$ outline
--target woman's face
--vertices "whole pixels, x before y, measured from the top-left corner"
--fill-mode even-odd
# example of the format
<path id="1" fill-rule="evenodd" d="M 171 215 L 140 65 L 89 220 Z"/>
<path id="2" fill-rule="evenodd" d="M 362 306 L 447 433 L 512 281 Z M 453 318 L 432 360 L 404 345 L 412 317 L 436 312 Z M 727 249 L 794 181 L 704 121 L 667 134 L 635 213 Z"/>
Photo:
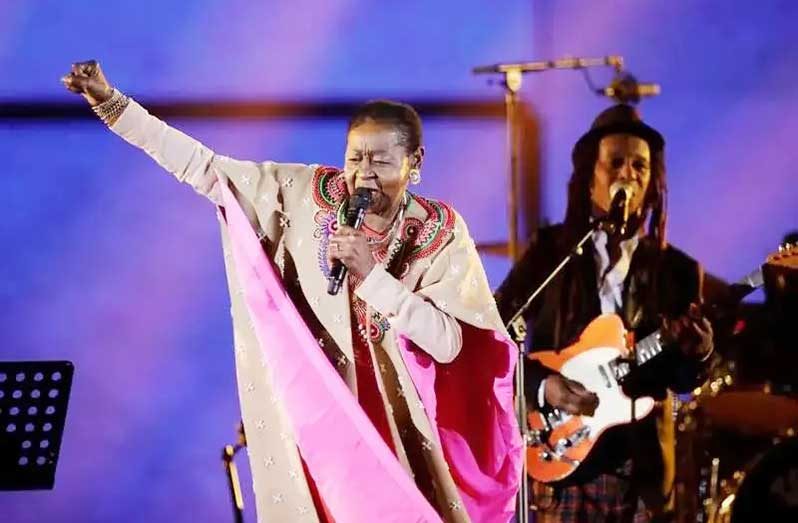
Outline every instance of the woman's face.
<path id="1" fill-rule="evenodd" d="M 423 147 L 409 153 L 401 143 L 401 135 L 396 127 L 369 119 L 350 130 L 347 139 L 344 174 L 350 195 L 357 188 L 363 187 L 372 190 L 372 203 L 368 212 L 381 215 L 387 218 L 399 204 L 405 192 L 409 179 L 409 171 L 414 168 L 419 168 L 423 154 Z"/>
<path id="2" fill-rule="evenodd" d="M 650 165 L 651 161 L 650 150 L 647 142 L 639 137 L 627 134 L 616 134 L 606 136 L 599 142 L 598 157 L 595 165 L 593 181 L 591 188 L 591 199 L 595 208 L 605 213 L 609 211 L 611 201 L 610 186 L 617 181 L 623 181 L 631 184 L 634 189 L 634 195 L 630 202 L 630 213 L 637 213 L 643 205 L 650 181 L 651 175 Z"/>

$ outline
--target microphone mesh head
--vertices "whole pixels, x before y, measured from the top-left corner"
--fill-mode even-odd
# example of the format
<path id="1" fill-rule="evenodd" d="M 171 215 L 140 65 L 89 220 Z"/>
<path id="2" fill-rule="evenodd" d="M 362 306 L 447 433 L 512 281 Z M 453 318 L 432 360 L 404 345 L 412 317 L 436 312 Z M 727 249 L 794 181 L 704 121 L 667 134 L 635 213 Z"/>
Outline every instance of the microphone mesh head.
<path id="1" fill-rule="evenodd" d="M 617 194 L 622 188 L 626 196 L 626 199 L 630 199 L 634 196 L 635 192 L 635 188 L 633 184 L 627 181 L 618 180 L 611 185 L 609 190 L 610 194 L 610 199 L 614 199 Z"/>
<path id="2" fill-rule="evenodd" d="M 349 209 L 368 209 L 371 203 L 372 197 L 372 190 L 365 188 L 361 187 L 356 189 L 354 193 L 350 196 L 349 205 Z"/>

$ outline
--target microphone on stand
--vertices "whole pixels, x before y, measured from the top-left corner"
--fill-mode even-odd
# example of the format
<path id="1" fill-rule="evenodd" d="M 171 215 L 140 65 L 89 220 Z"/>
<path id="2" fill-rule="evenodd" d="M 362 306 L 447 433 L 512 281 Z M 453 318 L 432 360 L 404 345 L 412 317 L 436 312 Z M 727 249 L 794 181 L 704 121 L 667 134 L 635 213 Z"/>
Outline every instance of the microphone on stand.
<path id="1" fill-rule="evenodd" d="M 359 229 L 363 222 L 367 210 L 371 203 L 372 194 L 370 190 L 362 187 L 355 190 L 349 199 L 345 219 L 345 225 L 349 226 L 355 229 Z M 330 274 L 328 278 L 328 294 L 335 295 L 339 292 L 348 271 L 348 268 L 338 259 L 334 260 Z"/>
<path id="2" fill-rule="evenodd" d="M 636 104 L 643 98 L 656 96 L 661 93 L 661 88 L 659 84 L 653 83 L 639 83 L 633 75 L 626 73 L 615 77 L 609 86 L 595 90 L 601 96 L 605 96 L 614 100 L 619 103 Z"/>
<path id="3" fill-rule="evenodd" d="M 472 74 L 482 74 L 505 73 L 515 71 L 520 73 L 533 72 L 542 72 L 551 69 L 582 69 L 590 67 L 605 66 L 610 66 L 619 71 L 623 69 L 623 57 L 615 55 L 611 55 L 599 58 L 564 57 L 559 59 L 527 62 L 516 62 L 502 63 L 479 66 L 472 68 Z"/>
<path id="4" fill-rule="evenodd" d="M 630 202 L 634 196 L 634 187 L 631 183 L 624 181 L 616 181 L 611 185 L 609 190 L 612 201 L 611 202 L 608 220 L 609 224 L 609 232 L 621 236 L 625 236 L 629 219 Z"/>

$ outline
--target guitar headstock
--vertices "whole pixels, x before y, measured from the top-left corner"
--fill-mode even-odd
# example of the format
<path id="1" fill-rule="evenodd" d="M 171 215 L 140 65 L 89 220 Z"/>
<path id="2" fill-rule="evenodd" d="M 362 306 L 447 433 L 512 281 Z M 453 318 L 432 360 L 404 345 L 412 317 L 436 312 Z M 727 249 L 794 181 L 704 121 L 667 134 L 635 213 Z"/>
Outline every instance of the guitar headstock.
<path id="1" fill-rule="evenodd" d="M 779 246 L 778 251 L 771 254 L 767 257 L 765 263 L 751 272 L 731 287 L 738 287 L 741 291 L 736 295 L 736 299 L 741 299 L 753 290 L 763 286 L 765 283 L 763 271 L 767 266 L 790 269 L 798 269 L 798 243 L 786 243 Z"/>
<path id="2" fill-rule="evenodd" d="M 767 257 L 766 265 L 770 265 L 794 269 L 798 269 L 798 243 L 785 243 L 787 244 L 780 245 L 777 252 L 773 253 Z"/>

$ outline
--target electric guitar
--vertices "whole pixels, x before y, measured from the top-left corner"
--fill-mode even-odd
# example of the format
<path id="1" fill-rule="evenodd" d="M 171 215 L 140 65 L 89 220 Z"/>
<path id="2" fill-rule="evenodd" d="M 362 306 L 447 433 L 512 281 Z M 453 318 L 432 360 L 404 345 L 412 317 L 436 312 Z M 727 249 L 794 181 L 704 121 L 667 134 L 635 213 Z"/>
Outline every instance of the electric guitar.
<path id="1" fill-rule="evenodd" d="M 634 412 L 634 419 L 642 419 L 653 410 L 656 401 L 650 397 L 641 397 L 634 400 L 634 411 L 632 401 L 622 390 L 624 380 L 635 366 L 645 365 L 663 351 L 665 341 L 660 330 L 640 340 L 632 347 L 628 346 L 626 333 L 621 317 L 611 314 L 604 314 L 593 320 L 583 331 L 576 343 L 560 351 L 537 351 L 527 356 L 572 380 L 577 381 L 599 396 L 598 406 L 592 416 L 568 414 L 558 409 L 547 409 L 528 412 L 529 436 L 526 454 L 528 474 L 537 481 L 546 482 L 562 480 L 575 471 L 585 460 L 602 434 L 610 427 L 630 423 Z M 798 268 L 798 245 L 788 245 L 769 256 L 765 265 L 777 265 Z M 763 285 L 762 266 L 734 286 L 740 299 Z M 628 348 L 629 356 L 623 356 Z"/>

